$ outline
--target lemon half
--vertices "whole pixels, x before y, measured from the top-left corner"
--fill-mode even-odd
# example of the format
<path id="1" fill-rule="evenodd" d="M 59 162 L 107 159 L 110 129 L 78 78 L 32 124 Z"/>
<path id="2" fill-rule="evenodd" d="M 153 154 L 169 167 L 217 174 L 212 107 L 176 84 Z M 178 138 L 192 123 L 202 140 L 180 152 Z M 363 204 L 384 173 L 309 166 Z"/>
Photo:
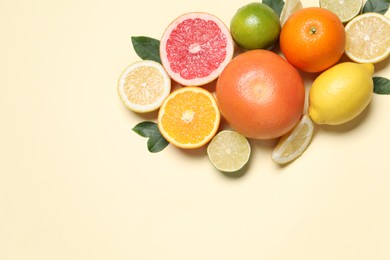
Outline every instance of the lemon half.
<path id="1" fill-rule="evenodd" d="M 346 39 L 345 54 L 353 61 L 361 63 L 377 63 L 387 58 L 390 54 L 390 19 L 382 14 L 374 13 L 364 13 L 366 14 L 359 15 L 350 21 L 345 27 L 346 35 Z"/>

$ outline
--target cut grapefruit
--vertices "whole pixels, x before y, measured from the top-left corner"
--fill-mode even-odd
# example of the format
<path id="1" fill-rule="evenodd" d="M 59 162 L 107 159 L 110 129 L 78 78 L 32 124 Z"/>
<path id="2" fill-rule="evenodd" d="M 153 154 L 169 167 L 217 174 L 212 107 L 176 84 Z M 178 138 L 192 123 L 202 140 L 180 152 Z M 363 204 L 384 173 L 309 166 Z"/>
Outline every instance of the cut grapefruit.
<path id="1" fill-rule="evenodd" d="M 169 25 L 163 34 L 160 43 L 160 58 L 165 69 L 171 78 L 178 83 L 184 86 L 200 86 L 209 83 L 218 77 L 233 57 L 234 45 L 230 32 L 224 23 L 217 17 L 207 13 L 197 12 L 191 12 L 178 17 Z"/>

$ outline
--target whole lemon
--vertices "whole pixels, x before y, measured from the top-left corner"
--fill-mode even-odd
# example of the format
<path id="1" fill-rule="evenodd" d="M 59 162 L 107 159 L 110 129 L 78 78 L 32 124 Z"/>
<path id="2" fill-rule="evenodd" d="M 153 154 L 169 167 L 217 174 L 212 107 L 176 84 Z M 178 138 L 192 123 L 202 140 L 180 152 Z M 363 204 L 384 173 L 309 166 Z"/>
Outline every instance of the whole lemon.
<path id="1" fill-rule="evenodd" d="M 244 50 L 263 49 L 268 49 L 272 48 L 279 38 L 279 36 L 281 29 L 280 21 L 278 15 L 267 5 L 257 2 L 253 2 L 239 8 L 232 18 L 230 25 L 230 29 L 233 39 L 237 46 Z"/>
<path id="2" fill-rule="evenodd" d="M 314 80 L 309 93 L 309 114 L 313 121 L 318 124 L 338 125 L 348 122 L 360 114 L 367 106 L 371 101 L 373 90 L 373 82 L 372 77 L 374 70 L 373 64 L 361 64 L 350 62 L 346 62 L 335 65 L 322 73 Z"/>

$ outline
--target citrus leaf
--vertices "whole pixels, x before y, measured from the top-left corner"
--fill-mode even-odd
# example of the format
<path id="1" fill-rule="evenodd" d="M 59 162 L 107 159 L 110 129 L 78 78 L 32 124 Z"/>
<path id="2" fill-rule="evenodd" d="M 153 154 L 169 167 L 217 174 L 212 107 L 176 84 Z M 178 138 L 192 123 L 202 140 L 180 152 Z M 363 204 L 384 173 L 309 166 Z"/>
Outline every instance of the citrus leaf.
<path id="1" fill-rule="evenodd" d="M 390 80 L 386 78 L 380 77 L 373 77 L 374 87 L 374 93 L 379 94 L 390 94 Z"/>
<path id="2" fill-rule="evenodd" d="M 161 134 L 156 123 L 149 121 L 146 121 L 139 123 L 135 126 L 134 126 L 132 130 L 138 134 L 143 137 L 149 138 L 147 142 L 147 146 L 149 151 L 153 153 L 156 153 L 162 151 L 169 143 Z"/>
<path id="3" fill-rule="evenodd" d="M 159 45 L 160 47 L 160 42 L 159 40 L 144 36 L 133 36 L 131 38 L 134 50 L 141 59 L 146 60 L 152 60 L 161 63 L 160 56 Z"/>
<path id="4" fill-rule="evenodd" d="M 282 0 L 262 0 L 262 3 L 272 8 L 276 14 L 277 14 L 279 18 L 284 5 L 284 1 Z"/>
<path id="5" fill-rule="evenodd" d="M 385 14 L 389 8 L 390 4 L 390 0 L 367 0 L 363 8 L 363 13 L 372 12 L 380 13 L 381 14 Z"/>
<path id="6" fill-rule="evenodd" d="M 170 143 L 160 134 L 156 135 L 155 135 L 149 138 L 147 144 L 148 150 L 153 153 L 156 153 L 161 151 Z"/>

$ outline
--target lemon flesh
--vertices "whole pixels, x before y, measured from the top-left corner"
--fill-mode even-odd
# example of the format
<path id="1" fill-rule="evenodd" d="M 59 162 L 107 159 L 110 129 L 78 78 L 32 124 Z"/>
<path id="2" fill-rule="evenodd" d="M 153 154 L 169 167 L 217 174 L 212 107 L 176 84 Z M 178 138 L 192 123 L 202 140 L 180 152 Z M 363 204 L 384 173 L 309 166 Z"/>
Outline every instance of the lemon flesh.
<path id="1" fill-rule="evenodd" d="M 272 153 L 271 157 L 273 161 L 279 164 L 285 164 L 290 162 L 296 159 L 302 155 L 307 148 L 312 138 L 314 131 L 314 126 L 312 121 L 308 115 L 303 115 L 300 120 L 294 128 L 288 133 L 282 136 L 279 140 L 277 145 Z"/>
<path id="2" fill-rule="evenodd" d="M 360 13 L 361 10 L 363 5 L 363 1 L 361 0 L 320 0 L 320 6 L 336 14 L 340 19 L 343 23 L 345 23 L 349 21 Z"/>
<path id="3" fill-rule="evenodd" d="M 150 112 L 158 109 L 161 105 L 164 99 L 167 97 L 171 90 L 171 80 L 170 78 L 160 63 L 149 60 L 140 61 L 134 62 L 123 71 L 118 81 L 117 91 L 120 98 L 124 105 L 129 109 L 135 112 L 142 113 Z"/>
<path id="4" fill-rule="evenodd" d="M 315 123 L 320 124 L 337 125 L 345 123 L 353 119 L 361 113 L 367 106 L 371 100 L 373 92 L 373 82 L 372 77 L 374 70 L 373 64 L 361 64 L 350 62 L 344 62 L 334 66 L 320 74 L 314 81 L 309 92 L 309 114 L 311 118 Z"/>
<path id="5" fill-rule="evenodd" d="M 383 15 L 376 13 L 365 13 L 354 18 L 345 26 L 346 36 L 345 54 L 353 61 L 361 63 L 377 63 L 387 58 L 390 54 L 390 19 Z"/>
<path id="6" fill-rule="evenodd" d="M 207 148 L 207 153 L 209 158 L 211 162 L 219 171 L 226 172 L 235 172 L 239 170 L 245 166 L 249 160 L 251 152 L 251 148 L 249 143 L 247 139 L 242 135 L 234 131 L 230 130 L 223 130 L 213 137 Z"/>

